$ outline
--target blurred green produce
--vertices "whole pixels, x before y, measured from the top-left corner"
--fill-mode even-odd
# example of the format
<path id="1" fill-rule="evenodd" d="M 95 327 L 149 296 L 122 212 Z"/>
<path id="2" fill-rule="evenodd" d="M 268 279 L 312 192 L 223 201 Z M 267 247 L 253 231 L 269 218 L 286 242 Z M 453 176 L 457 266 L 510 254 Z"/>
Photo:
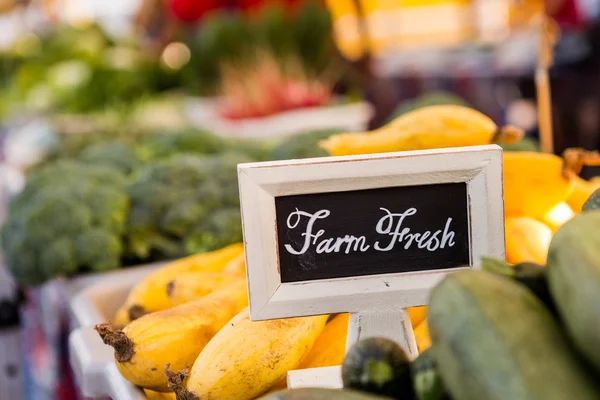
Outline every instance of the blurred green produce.
<path id="1" fill-rule="evenodd" d="M 300 6 L 296 14 L 290 15 L 281 4 L 274 2 L 266 5 L 254 18 L 248 19 L 243 17 L 241 13 L 220 11 L 212 13 L 204 20 L 198 29 L 188 33 L 184 40 L 191 50 L 191 59 L 189 64 L 182 69 L 182 74 L 190 78 L 185 81 L 194 86 L 193 90 L 203 94 L 213 94 L 218 90 L 221 74 L 220 69 L 223 64 L 233 64 L 242 66 L 253 63 L 255 57 L 265 53 L 277 55 L 284 64 L 288 57 L 298 58 L 302 63 L 304 68 L 312 75 L 319 75 L 330 66 L 333 47 L 331 39 L 331 21 L 328 9 L 314 0 L 305 0 Z"/>
<path id="2" fill-rule="evenodd" d="M 83 150 L 77 158 L 80 161 L 88 165 L 106 166 L 115 168 L 124 174 L 128 174 L 132 172 L 141 165 L 141 159 L 132 147 L 121 141 L 116 140 L 104 143 L 98 143 Z"/>
<path id="3" fill-rule="evenodd" d="M 343 132 L 340 130 L 329 129 L 331 130 L 318 130 L 291 137 L 282 141 L 274 147 L 270 154 L 271 159 L 276 160 L 297 159 L 328 156 L 329 154 L 318 146 L 319 141 L 327 138 L 332 135 Z"/>
<path id="4" fill-rule="evenodd" d="M 316 1 L 309 0 L 302 4 L 293 26 L 294 37 L 297 44 L 296 47 L 301 58 L 309 68 L 319 71 L 330 66 L 331 56 L 332 50 L 334 45 L 331 39 L 332 29 L 331 15 Z"/>
<path id="5" fill-rule="evenodd" d="M 82 271 L 104 271 L 119 268 L 123 252 L 122 237 L 125 233 L 129 201 L 125 191 L 125 176 L 118 170 L 111 167 L 84 164 L 70 161 L 60 161 L 31 175 L 23 191 L 19 193 L 9 206 L 7 217 L 0 233 L 0 242 L 4 251 L 7 266 L 16 279 L 24 285 L 37 285 L 58 275 L 70 275 Z"/>
<path id="6" fill-rule="evenodd" d="M 200 131 L 191 129 L 180 132 L 171 134 L 162 132 L 158 133 L 150 133 L 139 142 L 136 147 L 138 152 L 143 159 L 148 160 L 154 160 L 163 158 L 180 153 L 191 153 L 200 155 L 207 154 L 215 154 L 221 152 L 227 146 L 227 142 L 223 139 L 207 131 Z"/>
<path id="7" fill-rule="evenodd" d="M 8 60 L 6 66 L 8 73 L 4 75 L 4 89 L 0 100 L 0 104 L 11 104 L 0 108 L 0 117 L 7 113 L 29 110 L 41 112 L 89 112 L 110 107 L 129 107 L 138 99 L 170 89 L 185 86 L 184 77 L 179 71 L 169 70 L 161 64 L 156 56 L 152 56 L 141 51 L 137 43 L 125 41 L 117 42 L 107 36 L 99 26 L 95 25 L 85 28 L 76 28 L 65 25 L 57 25 L 47 34 L 43 36 L 28 34 L 17 40 L 13 47 L 0 56 L 0 61 Z"/>
<path id="8" fill-rule="evenodd" d="M 330 66 L 332 51 L 330 17 L 327 8 L 313 0 L 305 0 L 292 15 L 277 3 L 269 4 L 251 19 L 231 10 L 214 12 L 200 24 L 183 32 L 178 40 L 183 41 L 190 50 L 190 61 L 177 70 L 165 65 L 160 56 L 144 50 L 137 38 L 115 39 L 106 34 L 99 25 L 77 28 L 67 25 L 57 25 L 44 35 L 27 34 L 19 38 L 9 50 L 0 53 L 0 61 L 2 76 L 0 100 L 0 118 L 22 110 L 40 112 L 65 112 L 88 113 L 110 108 L 132 109 L 140 99 L 152 97 L 169 90 L 177 89 L 195 95 L 214 95 L 218 91 L 222 65 L 233 63 L 242 66 L 252 64 L 256 56 L 265 53 L 278 55 L 285 64 L 287 57 L 299 58 L 310 75 L 319 75 Z"/>
<path id="9" fill-rule="evenodd" d="M 159 55 L 145 52 L 136 40 L 111 38 L 97 25 L 81 28 L 58 25 L 44 35 L 28 34 L 19 38 L 12 48 L 0 53 L 0 120 L 24 112 L 45 116 L 57 131 L 59 144 L 45 160 L 27 170 L 25 189 L 12 200 L 6 219 L 0 229 L 0 242 L 8 268 L 17 280 L 25 286 L 37 285 L 58 276 L 71 276 L 90 271 L 103 271 L 216 249 L 241 240 L 241 224 L 236 165 L 243 162 L 311 157 L 327 155 L 315 145 L 317 141 L 335 131 L 316 131 L 274 145 L 265 141 L 226 139 L 209 132 L 189 128 L 183 110 L 188 95 L 213 95 L 218 88 L 222 63 L 230 62 L 251 66 L 257 54 L 275 53 L 285 65 L 288 57 L 301 59 L 304 71 L 313 78 L 330 68 L 331 28 L 327 9 L 309 0 L 291 15 L 272 5 L 250 20 L 234 12 L 218 12 L 179 39 L 187 44 L 191 52 L 189 63 L 180 69 L 168 68 Z"/>
<path id="10" fill-rule="evenodd" d="M 70 276 L 89 271 L 104 271 L 119 267 L 175 258 L 186 255 L 216 249 L 241 240 L 241 222 L 236 164 L 269 159 L 273 148 L 268 142 L 224 139 L 205 131 L 185 130 L 180 132 L 108 132 L 62 135 L 59 151 L 48 160 L 29 171 L 25 188 L 13 199 L 0 234 L 0 244 L 6 255 L 6 263 L 14 276 L 23 286 L 37 285 L 57 276 Z"/>
<path id="11" fill-rule="evenodd" d="M 239 212 L 239 199 L 237 179 L 237 163 L 254 161 L 240 153 L 224 153 L 226 154 L 203 157 L 188 154 L 174 156 L 159 162 L 147 165 L 139 170 L 128 190 L 131 200 L 131 210 L 128 221 L 128 249 L 134 257 L 144 259 L 152 256 L 164 258 L 176 257 L 201 251 L 209 251 L 234 242 L 241 238 L 241 218 Z M 220 212 L 228 209 L 237 211 L 224 214 Z"/>

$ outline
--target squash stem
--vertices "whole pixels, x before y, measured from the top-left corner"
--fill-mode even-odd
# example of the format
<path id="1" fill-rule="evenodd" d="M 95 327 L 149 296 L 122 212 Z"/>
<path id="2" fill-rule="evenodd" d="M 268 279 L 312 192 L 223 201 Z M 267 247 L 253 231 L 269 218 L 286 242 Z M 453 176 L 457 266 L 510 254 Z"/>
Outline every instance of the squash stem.
<path id="1" fill-rule="evenodd" d="M 168 388 L 174 392 L 176 396 L 176 400 L 200 400 L 198 396 L 191 392 L 186 389 L 184 383 L 189 375 L 189 367 L 177 372 L 169 371 L 170 364 L 165 365 L 165 375 L 167 379 L 168 384 Z"/>
<path id="2" fill-rule="evenodd" d="M 597 151 L 590 151 L 580 148 L 568 148 L 563 153 L 563 176 L 568 179 L 572 179 L 579 174 L 584 166 L 600 166 L 600 153 Z"/>
<path id="3" fill-rule="evenodd" d="M 517 127 L 511 125 L 507 125 L 502 127 L 498 129 L 493 138 L 491 143 L 497 143 L 512 144 L 520 142 L 523 138 L 525 134 L 523 130 Z"/>
<path id="4" fill-rule="evenodd" d="M 129 361 L 135 353 L 134 350 L 134 342 L 121 330 L 112 328 L 109 323 L 96 325 L 94 329 L 98 332 L 105 344 L 114 348 L 115 359 L 119 362 L 122 363 Z"/>

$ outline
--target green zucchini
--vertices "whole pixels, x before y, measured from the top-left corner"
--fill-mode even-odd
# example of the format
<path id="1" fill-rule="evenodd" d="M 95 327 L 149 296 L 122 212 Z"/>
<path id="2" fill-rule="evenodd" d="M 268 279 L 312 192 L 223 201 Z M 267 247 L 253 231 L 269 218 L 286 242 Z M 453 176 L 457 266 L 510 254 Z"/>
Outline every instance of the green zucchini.
<path id="1" fill-rule="evenodd" d="M 597 189 L 586 201 L 582 207 L 582 211 L 590 211 L 600 209 L 600 189 Z"/>
<path id="2" fill-rule="evenodd" d="M 578 215 L 561 227 L 552 239 L 549 250 L 547 263 L 549 287 L 557 305 L 560 315 L 566 326 L 567 331 L 572 338 L 576 348 L 600 371 L 600 219 L 600 210 L 584 212 Z"/>
<path id="3" fill-rule="evenodd" d="M 411 371 L 414 389 L 417 400 L 449 400 L 450 398 L 447 393 L 441 377 L 438 371 L 433 352 L 433 347 L 430 347 L 418 356 L 413 362 L 411 366 Z"/>
<path id="4" fill-rule="evenodd" d="M 535 263 L 527 262 L 511 265 L 501 260 L 485 257 L 481 259 L 481 266 L 483 270 L 497 274 L 514 280 L 522 284 L 534 293 L 546 306 L 555 316 L 557 314 L 555 305 L 548 286 L 546 271 L 546 267 Z"/>
<path id="5" fill-rule="evenodd" d="M 349 390 L 326 389 L 318 388 L 302 388 L 298 389 L 284 390 L 269 394 L 259 399 L 262 400 L 385 400 L 390 398 L 382 397 L 365 393 Z"/>
<path id="6" fill-rule="evenodd" d="M 559 400 L 573 399 L 584 400 L 600 399 L 600 391 L 595 382 L 572 349 L 563 331 L 546 307 L 527 289 L 512 280 L 484 271 L 469 270 L 451 274 L 433 289 L 428 310 L 428 323 L 440 374 L 452 397 L 461 400 Z"/>
<path id="7" fill-rule="evenodd" d="M 413 399 L 414 395 L 410 370 L 410 363 L 405 353 L 397 343 L 385 338 L 368 338 L 360 341 L 350 348 L 342 364 L 342 377 L 344 388 L 352 389 L 399 399 Z"/>

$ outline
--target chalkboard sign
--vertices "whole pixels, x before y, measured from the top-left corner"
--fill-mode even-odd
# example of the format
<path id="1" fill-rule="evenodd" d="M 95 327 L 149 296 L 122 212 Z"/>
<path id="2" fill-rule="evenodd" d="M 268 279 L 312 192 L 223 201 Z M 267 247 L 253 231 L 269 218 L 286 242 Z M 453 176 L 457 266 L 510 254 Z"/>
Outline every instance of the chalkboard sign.
<path id="1" fill-rule="evenodd" d="M 497 145 L 421 151 L 241 164 L 238 168 L 251 319 L 258 320 L 346 312 L 360 314 L 362 319 L 383 312 L 402 312 L 405 308 L 427 304 L 430 290 L 447 274 L 462 268 L 477 268 L 481 256 L 504 257 L 504 218 L 502 193 L 502 150 Z M 397 331 L 396 327 L 389 327 L 388 333 Z"/>
<path id="2" fill-rule="evenodd" d="M 419 355 L 407 307 L 427 305 L 431 289 L 448 274 L 463 268 L 477 268 L 482 256 L 504 258 L 504 220 L 502 180 L 502 149 L 495 145 L 433 150 L 244 164 L 238 165 L 238 171 L 249 296 L 250 319 L 258 320 L 350 312 L 346 342 L 348 348 L 363 338 L 382 337 L 397 341 L 411 361 Z M 287 387 L 341 387 L 341 367 L 329 367 L 288 372 Z"/>
<path id="3" fill-rule="evenodd" d="M 468 200 L 466 182 L 433 185 L 385 188 L 345 192 L 287 196 L 275 198 L 280 271 L 282 283 L 383 274 L 446 269 L 470 264 Z"/>

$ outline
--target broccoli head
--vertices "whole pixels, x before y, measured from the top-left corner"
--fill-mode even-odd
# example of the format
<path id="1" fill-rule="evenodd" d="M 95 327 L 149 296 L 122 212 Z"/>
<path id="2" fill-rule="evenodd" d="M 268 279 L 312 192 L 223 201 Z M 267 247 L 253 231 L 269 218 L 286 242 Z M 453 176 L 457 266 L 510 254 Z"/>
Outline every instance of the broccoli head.
<path id="1" fill-rule="evenodd" d="M 134 182 L 127 188 L 131 201 L 131 209 L 128 221 L 128 249 L 133 257 L 146 258 L 154 254 L 156 258 L 169 258 L 192 253 L 221 244 L 226 245 L 241 239 L 241 225 L 239 211 L 239 199 L 237 179 L 237 163 L 253 161 L 248 157 L 235 152 L 210 156 L 178 155 L 141 168 L 137 173 Z M 236 209 L 236 213 L 226 213 L 230 219 L 226 219 L 221 213 L 224 209 L 230 211 Z M 210 224 L 218 219 L 226 222 L 214 222 L 214 226 Z M 203 235 L 204 230 L 211 233 Z"/>
<path id="2" fill-rule="evenodd" d="M 191 234 L 186 237 L 185 244 L 186 251 L 191 254 L 196 253 L 212 251 L 226 246 L 233 243 L 242 241 L 241 214 L 239 208 L 230 207 L 228 208 L 222 208 L 213 213 L 210 218 L 203 220 L 195 229 Z"/>
<path id="3" fill-rule="evenodd" d="M 122 254 L 122 243 L 129 203 L 125 190 L 125 177 L 116 169 L 70 161 L 62 161 L 50 164 L 31 175 L 23 191 L 16 196 L 9 206 L 7 218 L 0 232 L 0 244 L 4 251 L 8 268 L 17 280 L 24 285 L 37 285 L 59 275 L 71 275 L 80 271 L 113 269 L 119 267 Z"/>
<path id="4" fill-rule="evenodd" d="M 225 141 L 217 136 L 205 131 L 190 130 L 176 133 L 156 133 L 150 134 L 142 140 L 138 146 L 137 150 L 144 160 L 154 160 L 163 159 L 181 153 L 186 153 L 199 155 L 214 154 L 220 152 L 225 145 Z"/>
<path id="5" fill-rule="evenodd" d="M 94 228 L 88 230 L 74 240 L 74 254 L 76 258 L 81 264 L 86 266 L 93 271 L 99 272 L 113 269 L 120 264 L 120 259 L 123 248 L 122 242 L 120 237 L 109 230 Z"/>
<path id="6" fill-rule="evenodd" d="M 78 159 L 88 164 L 101 165 L 113 167 L 127 174 L 132 172 L 141 162 L 133 149 L 121 141 L 110 141 L 112 142 L 101 143 L 88 147 L 79 155 Z"/>

